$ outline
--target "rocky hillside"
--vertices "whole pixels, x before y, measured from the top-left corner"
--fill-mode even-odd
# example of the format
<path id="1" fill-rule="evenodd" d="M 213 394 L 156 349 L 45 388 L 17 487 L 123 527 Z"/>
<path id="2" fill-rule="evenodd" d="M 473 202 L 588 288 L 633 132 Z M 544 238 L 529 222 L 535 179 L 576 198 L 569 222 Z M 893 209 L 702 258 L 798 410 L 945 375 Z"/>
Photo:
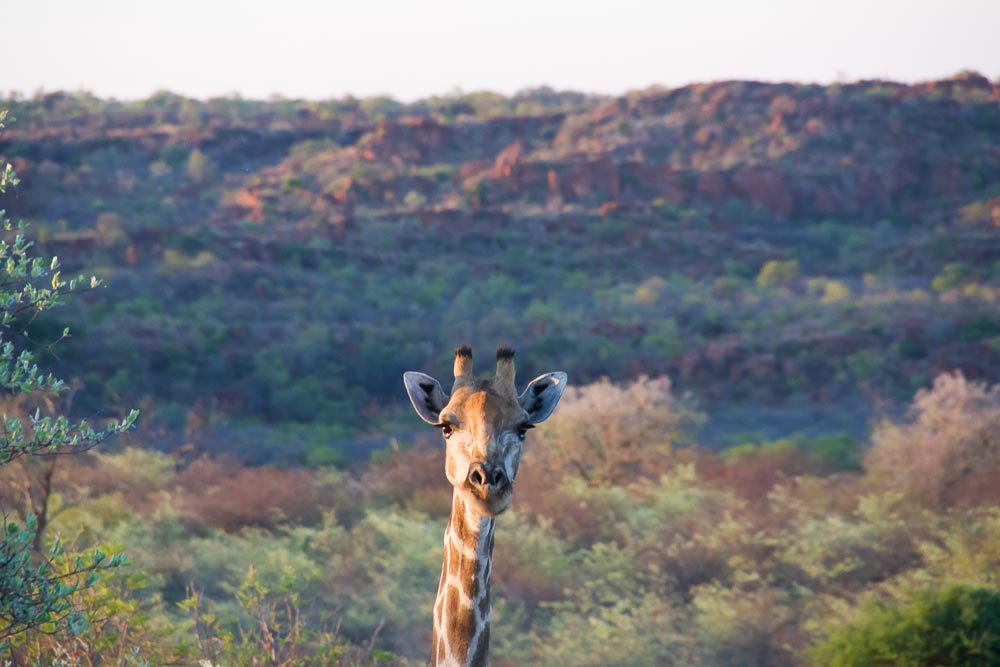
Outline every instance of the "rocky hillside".
<path id="1" fill-rule="evenodd" d="M 407 426 L 398 372 L 411 367 L 443 373 L 453 344 L 510 342 L 521 350 L 525 374 L 561 365 L 580 381 L 668 373 L 711 414 L 704 438 L 728 441 L 748 432 L 865 431 L 871 410 L 891 409 L 940 371 L 961 367 L 970 377 L 1000 381 L 1000 86 L 975 73 L 917 85 L 872 81 L 829 86 L 723 82 L 604 98 L 540 89 L 509 98 L 484 93 L 430 99 L 406 105 L 388 99 L 305 101 L 190 100 L 165 93 L 131 104 L 60 93 L 1 101 L 18 119 L 0 139 L 0 158 L 13 163 L 24 183 L 0 205 L 30 220 L 40 246 L 72 267 L 105 274 L 113 287 L 71 303 L 60 322 L 33 324 L 35 342 L 69 322 L 77 333 L 49 361 L 85 382 L 77 408 L 143 403 L 164 430 L 210 441 L 236 420 L 254 425 L 253 442 L 285 438 L 290 425 L 303 430 L 301 457 L 320 456 L 337 437 Z"/>

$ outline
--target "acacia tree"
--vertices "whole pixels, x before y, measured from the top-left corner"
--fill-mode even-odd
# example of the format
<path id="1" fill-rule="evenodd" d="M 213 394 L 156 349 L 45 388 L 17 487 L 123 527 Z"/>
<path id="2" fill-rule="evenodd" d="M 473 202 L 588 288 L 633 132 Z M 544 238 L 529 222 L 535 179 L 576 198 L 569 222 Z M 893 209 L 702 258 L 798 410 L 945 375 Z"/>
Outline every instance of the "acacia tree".
<path id="1" fill-rule="evenodd" d="M 967 380 L 960 372 L 938 375 L 930 390 L 924 389 L 917 393 L 911 407 L 910 418 L 901 423 L 885 422 L 877 426 L 873 435 L 873 445 L 864 462 L 872 478 L 883 485 L 905 492 L 915 501 L 942 509 L 995 503 L 1000 497 L 996 482 L 1000 469 L 1000 386 L 988 387 L 984 384 Z"/>
<path id="2" fill-rule="evenodd" d="M 97 550 L 69 558 L 58 540 L 44 550 L 38 535 L 40 528 L 37 517 L 28 510 L 19 523 L 4 512 L 0 540 L 0 653 L 5 651 L 15 636 L 36 628 L 49 633 L 67 632 L 77 634 L 87 627 L 85 612 L 73 605 L 77 594 L 97 583 L 101 571 L 120 566 L 125 560 L 124 555 L 109 555 Z M 32 243 L 23 235 L 24 222 L 12 223 L 0 209 L 0 392 L 4 399 L 23 397 L 38 406 L 66 391 L 65 382 L 39 370 L 31 350 L 15 344 L 17 333 L 39 314 L 59 304 L 63 296 L 81 288 L 96 288 L 101 284 L 96 278 L 63 280 L 56 257 L 48 262 L 30 254 Z M 5 412 L 0 420 L 0 467 L 26 456 L 50 457 L 88 450 L 113 435 L 131 429 L 139 413 L 133 409 L 124 419 L 112 421 L 96 429 L 86 421 L 72 421 L 65 416 L 42 416 L 37 406 L 33 413 L 10 416 Z M 6 163 L 0 171 L 0 195 L 19 182 L 12 166 Z M 0 133 L 4 130 L 7 111 L 0 111 Z M 70 334 L 64 329 L 62 339 Z"/>
<path id="3" fill-rule="evenodd" d="M 673 394 L 670 380 L 666 377 L 651 378 L 643 376 L 623 386 L 613 384 L 605 378 L 593 384 L 581 387 L 568 386 L 550 429 L 539 435 L 539 445 L 531 451 L 532 461 L 549 470 L 572 471 L 591 484 L 623 483 L 640 474 L 655 475 L 662 472 L 669 463 L 673 445 L 688 440 L 705 418 L 691 407 L 690 402 Z"/>

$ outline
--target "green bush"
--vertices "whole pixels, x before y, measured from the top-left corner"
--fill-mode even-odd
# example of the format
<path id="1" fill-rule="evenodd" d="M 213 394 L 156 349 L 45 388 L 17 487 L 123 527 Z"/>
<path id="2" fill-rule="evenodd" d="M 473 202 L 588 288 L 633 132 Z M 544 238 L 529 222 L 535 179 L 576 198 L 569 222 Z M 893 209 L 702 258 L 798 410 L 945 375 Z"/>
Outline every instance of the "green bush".
<path id="1" fill-rule="evenodd" d="M 1000 591 L 964 586 L 951 586 L 941 590 L 919 592 L 911 601 L 901 606 L 871 605 L 865 608 L 855 622 L 832 633 L 828 639 L 814 647 L 810 653 L 811 663 L 817 667 L 988 667 L 1000 664 Z"/>
<path id="2" fill-rule="evenodd" d="M 840 434 L 829 434 L 807 439 L 800 443 L 800 447 L 811 455 L 823 465 L 833 471 L 861 471 L 862 443 L 852 436 L 842 433 Z"/>
<path id="3" fill-rule="evenodd" d="M 931 286 L 934 291 L 940 293 L 963 286 L 970 280 L 972 272 L 971 267 L 967 264 L 959 262 L 945 264 L 939 275 L 932 280 Z"/>
<path id="4" fill-rule="evenodd" d="M 757 276 L 756 281 L 759 286 L 767 288 L 780 287 L 788 284 L 795 280 L 799 277 L 799 265 L 797 260 L 770 260 L 763 265 Z"/>

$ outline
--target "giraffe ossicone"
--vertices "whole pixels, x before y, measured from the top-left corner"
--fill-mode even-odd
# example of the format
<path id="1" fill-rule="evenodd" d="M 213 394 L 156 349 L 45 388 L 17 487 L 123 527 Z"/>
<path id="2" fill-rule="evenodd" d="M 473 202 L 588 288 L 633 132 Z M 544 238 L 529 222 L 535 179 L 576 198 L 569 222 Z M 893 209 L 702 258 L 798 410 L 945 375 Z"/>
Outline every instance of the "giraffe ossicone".
<path id="1" fill-rule="evenodd" d="M 475 378 L 471 348 L 462 346 L 455 349 L 454 382 L 448 394 L 434 377 L 418 372 L 404 372 L 404 386 L 416 412 L 425 421 L 441 430 L 446 442 L 445 473 L 453 488 L 452 512 L 444 535 L 444 560 L 434 612 L 434 629 L 431 664 L 437 667 L 486 667 L 491 617 L 490 594 L 493 543 L 496 517 L 510 506 L 523 441 L 528 431 L 551 415 L 563 393 L 568 378 L 564 372 L 548 372 L 531 381 L 520 395 L 516 392 L 513 349 L 498 346 L 495 377 L 486 379 Z"/>

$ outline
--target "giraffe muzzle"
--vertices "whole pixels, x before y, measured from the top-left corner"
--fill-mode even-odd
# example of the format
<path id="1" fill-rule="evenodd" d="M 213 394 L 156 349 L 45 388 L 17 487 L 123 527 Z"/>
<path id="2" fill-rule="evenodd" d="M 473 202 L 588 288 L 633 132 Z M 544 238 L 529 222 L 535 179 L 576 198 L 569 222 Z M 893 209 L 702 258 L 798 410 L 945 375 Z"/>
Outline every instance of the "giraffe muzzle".
<path id="1" fill-rule="evenodd" d="M 511 484 L 502 466 L 496 466 L 488 467 L 482 463 L 477 462 L 470 465 L 467 483 L 476 496 L 482 500 L 486 500 L 491 497 L 501 497 L 509 493 Z"/>

